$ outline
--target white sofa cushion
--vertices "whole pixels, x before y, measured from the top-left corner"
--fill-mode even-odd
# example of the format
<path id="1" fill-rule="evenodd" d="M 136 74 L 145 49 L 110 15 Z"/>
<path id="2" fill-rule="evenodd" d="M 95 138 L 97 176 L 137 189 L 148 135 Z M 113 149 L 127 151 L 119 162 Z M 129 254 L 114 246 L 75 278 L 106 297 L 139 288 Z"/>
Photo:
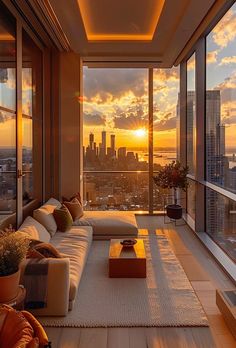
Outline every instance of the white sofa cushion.
<path id="1" fill-rule="evenodd" d="M 28 216 L 21 225 L 18 230 L 29 236 L 32 239 L 40 240 L 41 241 L 47 243 L 50 241 L 50 235 L 46 228 L 36 220 L 30 216 Z"/>
<path id="2" fill-rule="evenodd" d="M 52 236 L 56 233 L 57 229 L 57 225 L 55 220 L 53 216 L 53 213 L 56 208 L 61 206 L 61 203 L 57 200 L 53 198 L 50 198 L 46 203 L 39 208 L 33 211 L 33 217 L 47 229 L 51 236 Z"/>
<path id="3" fill-rule="evenodd" d="M 67 232 L 58 232 L 52 237 L 51 242 L 52 245 L 57 248 L 57 249 L 63 257 L 69 258 L 70 262 L 70 281 L 69 300 L 74 301 L 78 288 L 80 280 L 86 261 L 90 247 L 92 239 L 92 234 L 93 232 L 91 227 L 75 227 L 71 226 L 73 227 Z"/>
<path id="4" fill-rule="evenodd" d="M 138 230 L 136 221 L 134 213 L 117 211 L 84 211 L 84 216 L 81 218 L 74 221 L 73 225 L 80 226 L 92 226 L 93 230 L 93 235 L 96 237 L 104 236 L 108 238 L 112 238 L 119 236 L 137 236 Z"/>

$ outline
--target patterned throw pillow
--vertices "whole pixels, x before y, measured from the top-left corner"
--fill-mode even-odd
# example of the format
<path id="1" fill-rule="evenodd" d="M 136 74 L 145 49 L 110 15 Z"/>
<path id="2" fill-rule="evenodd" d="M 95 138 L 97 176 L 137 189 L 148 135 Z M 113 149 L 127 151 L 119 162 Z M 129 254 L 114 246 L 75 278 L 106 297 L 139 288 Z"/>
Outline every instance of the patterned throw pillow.
<path id="1" fill-rule="evenodd" d="M 64 201 L 63 203 L 68 209 L 74 221 L 78 219 L 83 216 L 83 208 L 81 204 L 78 200 L 77 198 L 74 198 L 70 201 Z"/>
<path id="2" fill-rule="evenodd" d="M 61 255 L 57 249 L 53 246 L 51 244 L 38 241 L 32 241 L 30 245 L 30 249 L 29 249 L 27 254 L 27 258 L 35 258 L 39 259 L 48 258 L 61 258 Z"/>
<path id="3" fill-rule="evenodd" d="M 62 232 L 65 232 L 71 228 L 73 221 L 73 219 L 70 212 L 64 204 L 59 208 L 56 208 L 53 213 L 53 215 L 57 225 L 57 229 Z"/>

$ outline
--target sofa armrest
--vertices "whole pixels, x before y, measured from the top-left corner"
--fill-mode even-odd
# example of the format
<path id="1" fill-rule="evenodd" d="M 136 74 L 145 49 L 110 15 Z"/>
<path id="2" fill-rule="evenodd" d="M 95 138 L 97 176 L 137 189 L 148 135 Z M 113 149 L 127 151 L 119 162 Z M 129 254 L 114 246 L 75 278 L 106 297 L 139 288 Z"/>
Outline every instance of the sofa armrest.
<path id="1" fill-rule="evenodd" d="M 47 307 L 38 309 L 34 309 L 30 310 L 34 315 L 39 316 L 64 316 L 68 314 L 69 298 L 70 281 L 69 272 L 69 258 L 46 258 L 41 260 L 40 259 L 40 264 L 48 262 L 48 269 L 47 300 Z M 27 264 L 27 259 L 22 266 L 22 272 L 24 272 L 24 269 Z"/>

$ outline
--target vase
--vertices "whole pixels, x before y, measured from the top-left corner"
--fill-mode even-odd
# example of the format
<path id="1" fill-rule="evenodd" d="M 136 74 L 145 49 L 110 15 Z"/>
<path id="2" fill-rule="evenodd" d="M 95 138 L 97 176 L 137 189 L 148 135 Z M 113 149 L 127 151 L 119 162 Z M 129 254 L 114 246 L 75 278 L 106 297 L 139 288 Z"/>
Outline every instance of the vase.
<path id="1" fill-rule="evenodd" d="M 175 204 L 171 204 L 166 206 L 167 216 L 171 219 L 177 220 L 182 218 L 182 207 L 179 205 Z"/>
<path id="2" fill-rule="evenodd" d="M 18 294 L 18 290 L 20 279 L 20 270 L 17 271 L 17 272 L 10 275 L 4 276 L 0 276 L 0 303 L 7 303 L 16 298 L 17 294 Z"/>

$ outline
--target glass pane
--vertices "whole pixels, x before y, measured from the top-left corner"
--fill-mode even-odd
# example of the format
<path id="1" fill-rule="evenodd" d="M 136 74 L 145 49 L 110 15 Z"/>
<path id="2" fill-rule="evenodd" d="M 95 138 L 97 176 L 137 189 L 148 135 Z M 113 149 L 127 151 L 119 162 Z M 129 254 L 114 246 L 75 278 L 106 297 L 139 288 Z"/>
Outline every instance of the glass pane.
<path id="1" fill-rule="evenodd" d="M 189 185 L 187 189 L 187 212 L 193 220 L 195 220 L 195 216 L 196 202 L 196 185 L 194 181 L 190 180 L 188 180 L 188 183 Z"/>
<path id="2" fill-rule="evenodd" d="M 7 217 L 16 211 L 16 49 L 15 28 L 15 24 L 10 14 L 0 5 L 0 224 Z M 15 218 L 10 222 L 15 223 Z"/>
<path id="3" fill-rule="evenodd" d="M 84 173 L 84 190 L 85 210 L 148 210 L 148 174 L 140 173 L 94 173 Z"/>
<path id="4" fill-rule="evenodd" d="M 206 176 L 207 180 L 217 185 L 222 186 L 228 190 L 236 193 L 236 136 L 235 138 L 236 130 L 236 89 L 235 85 L 236 79 L 236 37 L 234 31 L 231 26 L 234 22 L 236 14 L 236 4 L 234 4 L 213 30 L 207 37 L 207 44 L 206 89 L 207 87 L 206 96 Z"/>
<path id="5" fill-rule="evenodd" d="M 148 171 L 148 69 L 112 69 L 90 68 L 84 67 L 83 129 L 83 138 L 84 170 L 87 171 Z M 127 184 L 127 196 L 136 196 L 136 189 L 135 185 Z M 106 197 L 107 193 L 105 185 L 101 184 L 101 189 L 105 192 L 99 192 L 100 196 Z M 101 181 L 102 174 L 93 176 L 93 181 L 97 188 L 96 180 Z M 124 202 L 125 207 L 132 207 L 128 198 L 128 203 Z M 116 182 L 108 187 L 119 186 L 119 182 Z M 129 191 L 132 186 L 135 192 Z M 105 173 L 104 177 L 109 178 Z M 111 178 L 116 178 L 112 174 Z M 147 208 L 146 202 L 144 207 Z M 85 194 L 84 198 L 87 201 Z"/>
<path id="6" fill-rule="evenodd" d="M 187 62 L 187 162 L 189 169 L 189 174 L 195 175 L 196 157 L 196 97 L 195 76 L 195 52 Z"/>
<path id="7" fill-rule="evenodd" d="M 22 109 L 23 141 L 22 168 L 24 176 L 23 177 L 23 205 L 27 204 L 31 200 L 36 198 L 41 200 L 42 196 L 42 79 L 42 55 L 41 51 L 25 31 L 23 31 L 23 58 L 22 81 Z"/>
<path id="8" fill-rule="evenodd" d="M 218 245 L 236 262 L 236 202 L 233 201 L 223 196 L 212 190 L 207 188 L 206 191 L 206 218 L 207 216 L 206 224 L 207 232 Z"/>
<path id="9" fill-rule="evenodd" d="M 153 116 L 154 120 L 153 131 L 154 155 L 153 160 L 153 166 L 154 172 L 158 171 L 164 166 L 176 160 L 177 156 L 177 135 L 176 128 L 178 116 L 179 79 L 179 68 L 165 69 L 154 69 L 153 92 Z M 163 194 L 171 194 L 170 190 L 164 190 L 154 185 L 154 200 L 153 198 L 154 206 L 154 210 L 163 210 Z"/>

